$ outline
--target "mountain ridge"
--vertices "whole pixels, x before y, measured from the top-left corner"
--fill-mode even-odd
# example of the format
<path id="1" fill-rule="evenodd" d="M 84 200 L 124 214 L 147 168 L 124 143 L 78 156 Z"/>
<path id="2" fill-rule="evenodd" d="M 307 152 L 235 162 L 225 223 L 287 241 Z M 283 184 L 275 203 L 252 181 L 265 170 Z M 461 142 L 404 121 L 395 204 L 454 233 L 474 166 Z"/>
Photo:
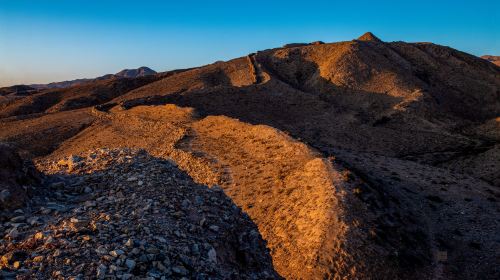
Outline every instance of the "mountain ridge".
<path id="1" fill-rule="evenodd" d="M 143 66 L 135 69 L 124 69 L 114 74 L 107 74 L 94 78 L 84 78 L 72 80 L 57 82 L 53 82 L 46 84 L 35 84 L 25 85 L 32 88 L 37 89 L 48 89 L 65 88 L 90 82 L 108 79 L 115 78 L 131 78 L 142 77 L 157 74 L 157 72 L 147 67 Z"/>

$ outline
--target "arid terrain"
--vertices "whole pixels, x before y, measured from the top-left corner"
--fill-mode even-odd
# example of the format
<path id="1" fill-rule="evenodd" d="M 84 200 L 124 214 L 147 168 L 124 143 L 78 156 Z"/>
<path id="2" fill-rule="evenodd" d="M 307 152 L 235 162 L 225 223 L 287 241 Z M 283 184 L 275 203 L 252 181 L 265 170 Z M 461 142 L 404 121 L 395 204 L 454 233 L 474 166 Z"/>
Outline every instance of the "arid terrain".
<path id="1" fill-rule="evenodd" d="M 500 279 L 500 66 L 452 48 L 428 43 L 384 42 L 369 32 L 355 40 L 335 43 L 295 43 L 204 66 L 147 75 L 110 77 L 61 88 L 12 87 L 0 89 L 0 257 L 0 278 L 17 279 L 255 279 Z"/>

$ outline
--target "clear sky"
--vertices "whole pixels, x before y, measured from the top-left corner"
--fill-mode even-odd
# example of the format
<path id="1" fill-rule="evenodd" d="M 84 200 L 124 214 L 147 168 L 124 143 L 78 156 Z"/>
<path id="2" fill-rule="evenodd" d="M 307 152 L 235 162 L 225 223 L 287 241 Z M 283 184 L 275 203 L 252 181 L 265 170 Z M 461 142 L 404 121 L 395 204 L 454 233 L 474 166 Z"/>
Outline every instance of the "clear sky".
<path id="1" fill-rule="evenodd" d="M 128 68 L 147 66 L 159 71 L 202 65 L 219 60 L 225 60 L 245 55 L 252 52 L 293 42 L 308 42 L 318 40 L 329 42 L 351 40 L 370 30 L 384 41 L 427 41 L 449 46 L 476 55 L 491 54 L 500 56 L 500 0 L 450 1 L 446 0 L 394 1 L 373 0 L 315 1 L 241 1 L 193 0 L 155 1 L 137 0 L 133 1 L 25 0 L 0 0 L 0 86 L 24 83 L 42 83 L 88 77 L 94 77 Z"/>

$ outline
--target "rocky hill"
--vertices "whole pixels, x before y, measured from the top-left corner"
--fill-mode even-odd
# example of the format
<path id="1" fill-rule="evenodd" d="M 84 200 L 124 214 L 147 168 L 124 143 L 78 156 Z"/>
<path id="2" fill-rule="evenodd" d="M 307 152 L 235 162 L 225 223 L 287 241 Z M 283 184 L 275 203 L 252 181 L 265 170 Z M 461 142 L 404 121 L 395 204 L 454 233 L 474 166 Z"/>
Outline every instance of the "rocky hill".
<path id="1" fill-rule="evenodd" d="M 0 109 L 0 141 L 7 142 L 25 159 L 35 161 L 38 171 L 49 178 L 37 185 L 40 189 L 60 187 L 60 195 L 43 202 L 43 192 L 30 200 L 37 205 L 14 213 L 1 225 L 6 236 L 16 229 L 16 238 L 3 238 L 0 251 L 6 258 L 3 267 L 9 277 L 20 275 L 64 277 L 77 276 L 161 277 L 190 278 L 200 275 L 217 278 L 358 279 L 498 279 L 500 272 L 495 264 L 500 256 L 498 248 L 500 183 L 500 68 L 485 60 L 450 48 L 429 43 L 385 42 L 369 32 L 352 42 L 291 44 L 200 67 L 139 78 L 95 82 L 54 92 L 46 91 L 18 98 Z M 56 200 L 70 210 L 44 216 L 39 225 L 18 223 L 18 215 L 48 208 Z M 151 245 L 168 255 L 169 262 L 132 254 L 125 243 L 128 239 L 139 240 L 140 251 Z M 37 231 L 64 236 L 61 247 L 51 247 L 28 239 Z M 84 221 L 94 221 L 95 227 L 81 235 L 71 233 L 71 218 L 79 220 L 79 214 Z M 218 230 L 199 220 L 204 209 L 223 220 L 213 221 Z M 200 240 L 200 256 L 180 245 L 191 239 Z M 81 248 L 80 262 L 87 270 L 65 260 L 77 248 Z M 235 230 L 250 233 L 255 239 L 236 242 Z M 120 223 L 138 223 L 137 229 L 119 233 Z M 179 234 L 169 231 L 173 224 L 170 214 L 180 222 Z M 131 210 L 144 220 L 123 220 Z M 45 271 L 36 270 L 38 261 L 48 258 Z M 168 179 L 169 174 L 183 173 L 182 181 Z M 200 188 L 201 205 L 190 194 Z M 25 252 L 16 264 L 11 255 L 18 251 Z M 157 224 L 153 222 L 155 212 L 164 214 Z M 242 211 L 230 215 L 227 209 L 233 207 Z M 96 213 L 106 213 L 111 219 L 100 219 Z M 163 160 L 174 166 L 163 170 Z M 166 246 L 153 236 L 166 239 Z M 145 206 L 153 215 L 143 215 Z M 138 164 L 131 163 L 138 155 Z M 99 252 L 90 249 L 103 247 Z"/>

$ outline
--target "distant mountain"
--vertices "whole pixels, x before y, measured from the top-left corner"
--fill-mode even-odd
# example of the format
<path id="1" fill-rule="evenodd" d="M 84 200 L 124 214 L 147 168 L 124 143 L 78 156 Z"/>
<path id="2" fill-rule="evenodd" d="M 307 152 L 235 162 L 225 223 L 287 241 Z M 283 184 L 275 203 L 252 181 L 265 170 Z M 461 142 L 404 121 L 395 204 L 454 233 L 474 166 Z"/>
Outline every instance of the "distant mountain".
<path id="1" fill-rule="evenodd" d="M 141 68 L 133 69 L 125 69 L 115 74 L 114 76 L 117 77 L 131 78 L 148 76 L 149 75 L 153 75 L 157 73 L 157 72 L 147 67 L 139 67 Z"/>
<path id="2" fill-rule="evenodd" d="M 500 56 L 486 55 L 480 57 L 491 62 L 497 65 L 498 66 L 500 66 Z"/>
<path id="3" fill-rule="evenodd" d="M 67 81 L 48 83 L 50 84 L 32 84 L 28 86 L 36 89 L 59 88 L 66 88 L 72 86 L 79 85 L 90 82 L 114 78 L 131 78 L 142 77 L 156 74 L 157 72 L 147 67 L 144 66 L 136 69 L 125 69 L 115 74 L 107 74 L 96 78 L 90 79 L 86 78 Z"/>

